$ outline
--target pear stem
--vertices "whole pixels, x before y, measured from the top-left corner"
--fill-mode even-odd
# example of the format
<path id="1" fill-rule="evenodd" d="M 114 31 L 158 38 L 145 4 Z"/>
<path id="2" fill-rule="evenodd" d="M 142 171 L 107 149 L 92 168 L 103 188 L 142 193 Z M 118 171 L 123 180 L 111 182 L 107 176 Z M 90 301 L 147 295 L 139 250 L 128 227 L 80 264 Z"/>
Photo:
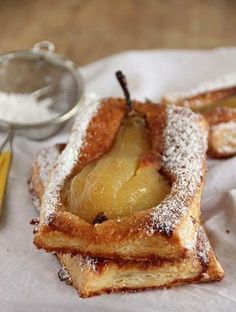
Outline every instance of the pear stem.
<path id="1" fill-rule="evenodd" d="M 121 72 L 120 70 L 116 72 L 116 76 L 118 81 L 119 82 L 124 93 L 125 99 L 126 97 L 127 105 L 128 109 L 131 110 L 132 108 L 132 102 L 130 96 L 130 95 L 127 84 L 127 80 L 125 76 L 122 72 L 122 70 Z"/>

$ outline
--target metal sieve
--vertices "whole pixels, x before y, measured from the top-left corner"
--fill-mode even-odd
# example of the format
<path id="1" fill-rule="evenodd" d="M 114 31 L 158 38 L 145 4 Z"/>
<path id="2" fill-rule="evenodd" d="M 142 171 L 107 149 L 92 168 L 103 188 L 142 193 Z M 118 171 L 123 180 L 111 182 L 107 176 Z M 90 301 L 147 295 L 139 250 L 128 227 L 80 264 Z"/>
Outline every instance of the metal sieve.
<path id="1" fill-rule="evenodd" d="M 67 121 L 76 114 L 84 93 L 84 83 L 77 66 L 71 61 L 54 52 L 55 48 L 54 44 L 48 41 L 44 41 L 34 45 L 32 49 L 28 50 L 13 51 L 6 54 L 0 55 L 0 92 L 9 95 L 14 94 L 23 95 L 32 94 L 37 98 L 39 106 L 41 101 L 49 98 L 51 102 L 50 109 L 54 114 L 52 118 L 46 120 L 33 122 L 29 121 L 25 122 L 21 122 L 13 120 L 10 121 L 0 117 L 0 130 L 7 132 L 6 137 L 0 145 L 0 212 L 3 199 L 3 195 L 7 177 L 7 172 L 10 165 L 11 153 L 11 139 L 14 134 L 22 135 L 31 139 L 40 140 L 48 138 L 57 132 L 63 125 Z M 8 145 L 8 151 L 3 151 Z"/>
<path id="2" fill-rule="evenodd" d="M 54 51 L 55 47 L 53 43 L 47 41 L 43 41 L 34 45 L 31 50 L 27 50 L 11 52 L 0 56 L 0 91 L 8 93 L 20 93 L 24 94 L 38 92 L 42 98 L 51 97 L 54 103 L 51 108 L 58 113 L 58 116 L 47 121 L 32 123 L 9 122 L 0 118 L 0 129 L 7 130 L 10 128 L 17 133 L 33 139 L 44 139 L 57 132 L 62 125 L 69 119 L 76 114 L 84 91 L 84 84 L 78 69 L 76 65 L 69 60 L 65 59 Z"/>

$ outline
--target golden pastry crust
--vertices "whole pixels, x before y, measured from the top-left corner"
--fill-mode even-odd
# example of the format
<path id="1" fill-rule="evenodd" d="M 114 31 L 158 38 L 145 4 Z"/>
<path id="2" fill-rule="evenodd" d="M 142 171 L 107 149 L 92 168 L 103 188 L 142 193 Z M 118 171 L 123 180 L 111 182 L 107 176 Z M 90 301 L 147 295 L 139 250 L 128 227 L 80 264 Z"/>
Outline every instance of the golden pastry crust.
<path id="1" fill-rule="evenodd" d="M 194 110 L 208 107 L 213 104 L 211 103 L 217 102 L 221 100 L 226 99 L 232 96 L 236 95 L 236 86 L 232 87 L 226 88 L 224 88 L 211 91 L 199 92 L 200 93 L 194 95 L 190 95 L 186 97 L 180 93 L 179 94 L 174 96 L 170 95 L 167 95 L 162 98 L 162 103 L 165 104 L 173 104 L 181 106 L 188 107 Z"/>
<path id="2" fill-rule="evenodd" d="M 174 107 L 168 108 L 161 105 L 133 103 L 135 110 L 144 114 L 149 127 L 154 153 L 161 155 L 163 173 L 171 180 L 172 186 L 170 195 L 158 206 L 148 210 L 139 212 L 120 220 L 109 220 L 101 224 L 91 225 L 68 211 L 68 191 L 71 180 L 88 162 L 101 156 L 110 148 L 126 112 L 124 99 L 110 99 L 97 103 L 88 117 L 88 124 L 81 130 L 81 123 L 86 112 L 82 111 L 78 118 L 67 145 L 57 162 L 51 176 L 49 184 L 44 195 L 40 221 L 39 232 L 35 235 L 34 242 L 38 248 L 43 248 L 48 251 L 67 252 L 111 258 L 135 259 L 152 258 L 159 257 L 165 259 L 184 257 L 195 232 L 196 223 L 191 220 L 198 220 L 200 212 L 200 200 L 206 165 L 205 160 L 205 149 L 206 125 L 204 119 L 185 108 Z M 68 157 L 75 157 L 69 165 Z"/>
<path id="3" fill-rule="evenodd" d="M 189 251 L 186 258 L 172 261 L 159 259 L 146 261 L 128 261 L 113 259 L 104 259 L 78 255 L 73 257 L 71 254 L 57 254 L 58 259 L 63 266 L 58 275 L 61 279 L 74 286 L 80 296 L 85 298 L 105 293 L 130 291 L 141 291 L 149 289 L 168 288 L 180 285 L 201 282 L 220 281 L 224 276 L 224 271 L 216 259 L 206 236 L 201 227 L 191 249 Z M 31 173 L 30 186 L 30 191 L 41 201 L 42 192 L 48 183 L 48 177 L 64 145 L 59 145 L 54 147 L 44 149 L 39 152 L 33 165 Z"/>
<path id="4" fill-rule="evenodd" d="M 73 256 L 70 254 L 59 254 L 58 258 L 64 268 L 62 270 L 67 272 L 69 280 L 81 297 L 85 298 L 105 293 L 118 292 L 135 292 L 150 289 L 159 289 L 170 288 L 175 286 L 200 282 L 207 282 L 220 281 L 224 276 L 223 270 L 219 263 L 216 259 L 203 230 L 200 228 L 196 247 L 191 250 L 186 258 L 172 261 L 165 260 L 165 261 L 158 260 L 150 261 L 130 261 L 105 259 L 80 256 Z M 198 245 L 200 241 L 204 241 L 204 246 L 199 250 Z"/>
<path id="5" fill-rule="evenodd" d="M 158 206 L 148 210 L 139 212 L 119 220 L 109 220 L 100 224 L 93 225 L 86 222 L 77 216 L 69 212 L 68 191 L 72 179 L 86 164 L 102 155 L 110 149 L 116 134 L 126 113 L 126 104 L 124 100 L 118 99 L 111 99 L 98 102 L 93 108 L 89 106 L 90 114 L 87 114 L 87 125 L 84 121 L 85 111 L 81 111 L 66 147 L 57 162 L 53 171 L 43 199 L 43 204 L 40 219 L 39 230 L 34 239 L 35 245 L 48 251 L 54 251 L 64 253 L 70 252 L 109 258 L 133 259 L 156 258 L 171 259 L 184 257 L 194 236 L 196 225 L 195 220 L 199 220 L 200 208 L 200 199 L 206 165 L 205 160 L 205 140 L 207 127 L 204 119 L 185 108 L 173 107 L 169 108 L 160 105 L 133 103 L 134 109 L 138 112 L 144 114 L 148 124 L 152 141 L 153 152 L 161 156 L 163 173 L 170 179 L 172 186 L 170 195 Z M 68 165 L 68 157 L 72 157 L 72 163 Z"/>
<path id="6" fill-rule="evenodd" d="M 214 158 L 228 158 L 236 155 L 236 108 L 228 107 L 211 107 L 213 104 L 236 95 L 236 86 L 224 87 L 224 84 L 222 80 L 222 88 L 218 84 L 218 89 L 202 92 L 194 90 L 192 91 L 193 95 L 189 91 L 189 95 L 179 93 L 163 97 L 162 103 L 167 104 L 174 104 L 180 106 L 189 107 L 195 111 L 199 111 L 206 119 L 209 124 L 208 155 Z M 202 111 L 203 108 L 206 111 Z"/>

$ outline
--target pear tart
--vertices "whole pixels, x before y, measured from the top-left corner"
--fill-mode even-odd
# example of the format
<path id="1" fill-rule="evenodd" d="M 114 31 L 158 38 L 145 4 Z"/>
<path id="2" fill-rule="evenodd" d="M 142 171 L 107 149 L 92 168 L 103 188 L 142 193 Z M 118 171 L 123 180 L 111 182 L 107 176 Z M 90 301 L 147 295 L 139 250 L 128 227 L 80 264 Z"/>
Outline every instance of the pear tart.
<path id="1" fill-rule="evenodd" d="M 70 254 L 59 254 L 58 258 L 63 268 L 59 272 L 59 278 L 62 274 L 65 281 L 70 283 L 77 290 L 79 295 L 84 298 L 105 293 L 131 291 L 141 291 L 149 289 L 170 288 L 175 286 L 193 283 L 220 281 L 224 276 L 224 272 L 221 266 L 217 260 L 213 252 L 205 233 L 203 229 L 199 227 L 197 239 L 193 248 L 189 250 L 186 258 L 172 261 L 168 260 L 138 261 L 95 258 L 87 256 L 73 256 Z"/>
<path id="2" fill-rule="evenodd" d="M 166 288 L 189 283 L 217 281 L 221 280 L 224 275 L 223 270 L 215 257 L 205 233 L 201 227 L 196 232 L 192 246 L 188 251 L 187 256 L 183 259 L 173 261 L 169 260 L 133 261 L 129 260 L 105 259 L 79 255 L 73 256 L 70 254 L 56 254 L 63 268 L 58 273 L 59 278 L 74 286 L 81 297 L 90 297 L 96 295 L 118 291 L 134 291 L 158 288 Z M 41 202 L 42 196 L 48 182 L 48 178 L 55 165 L 56 161 L 65 146 L 66 145 L 62 144 L 40 150 L 32 166 L 31 177 L 30 190 L 37 208 L 39 210 Z M 36 197 L 39 201 L 35 201 Z"/>
<path id="3" fill-rule="evenodd" d="M 127 108 L 126 102 L 121 99 L 112 98 L 89 102 L 81 109 L 71 133 L 68 143 L 56 162 L 43 197 L 40 218 L 39 230 L 34 239 L 35 246 L 50 251 L 78 254 L 109 258 L 132 259 L 156 258 L 167 259 L 178 259 L 185 256 L 192 243 L 195 234 L 200 212 L 200 201 L 206 166 L 205 156 L 207 127 L 204 119 L 187 108 L 132 102 L 132 112 Z"/>
<path id="4" fill-rule="evenodd" d="M 209 130 L 208 154 L 215 158 L 226 158 L 236 155 L 236 74 L 234 73 L 213 81 L 206 82 L 199 86 L 199 87 L 188 92 L 177 92 L 163 97 L 162 102 L 165 104 L 174 104 L 180 106 L 189 107 L 193 110 L 202 114 L 209 124 L 210 132 Z"/>

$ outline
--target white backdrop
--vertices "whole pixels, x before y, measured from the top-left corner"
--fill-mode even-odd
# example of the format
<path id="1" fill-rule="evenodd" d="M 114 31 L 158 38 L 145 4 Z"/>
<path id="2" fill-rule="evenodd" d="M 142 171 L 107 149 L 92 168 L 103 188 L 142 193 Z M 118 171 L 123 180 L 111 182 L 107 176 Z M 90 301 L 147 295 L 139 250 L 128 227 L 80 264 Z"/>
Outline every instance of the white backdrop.
<path id="1" fill-rule="evenodd" d="M 33 208 L 30 197 L 27 191 L 26 181 L 33 157 L 41 147 L 52 145 L 56 142 L 62 142 L 67 138 L 70 125 L 67 125 L 58 135 L 44 142 L 35 142 L 22 138 L 14 138 L 14 156 L 7 191 L 3 217 L 0 221 L 0 311 L 5 312 L 51 311 L 55 312 L 68 311 L 136 311 L 166 311 L 225 311 L 230 312 L 236 310 L 236 157 L 228 160 L 214 161 L 209 161 L 209 169 L 202 204 L 203 220 L 211 242 L 216 253 L 226 272 L 226 278 L 221 283 L 185 286 L 169 290 L 150 291 L 143 293 L 107 295 L 86 299 L 80 299 L 73 288 L 67 286 L 58 280 L 57 273 L 59 266 L 56 259 L 50 254 L 36 250 L 32 242 L 32 227 L 28 222 L 38 215 Z M 122 96 L 121 91 L 113 73 L 119 69 L 123 70 L 127 77 L 132 96 L 141 100 L 147 98 L 157 100 L 167 92 L 189 89 L 199 83 L 236 70 L 236 48 L 205 51 L 173 51 L 169 50 L 157 51 L 127 52 L 106 58 L 86 66 L 81 70 L 86 82 L 87 92 L 93 91 L 103 96 Z"/>

